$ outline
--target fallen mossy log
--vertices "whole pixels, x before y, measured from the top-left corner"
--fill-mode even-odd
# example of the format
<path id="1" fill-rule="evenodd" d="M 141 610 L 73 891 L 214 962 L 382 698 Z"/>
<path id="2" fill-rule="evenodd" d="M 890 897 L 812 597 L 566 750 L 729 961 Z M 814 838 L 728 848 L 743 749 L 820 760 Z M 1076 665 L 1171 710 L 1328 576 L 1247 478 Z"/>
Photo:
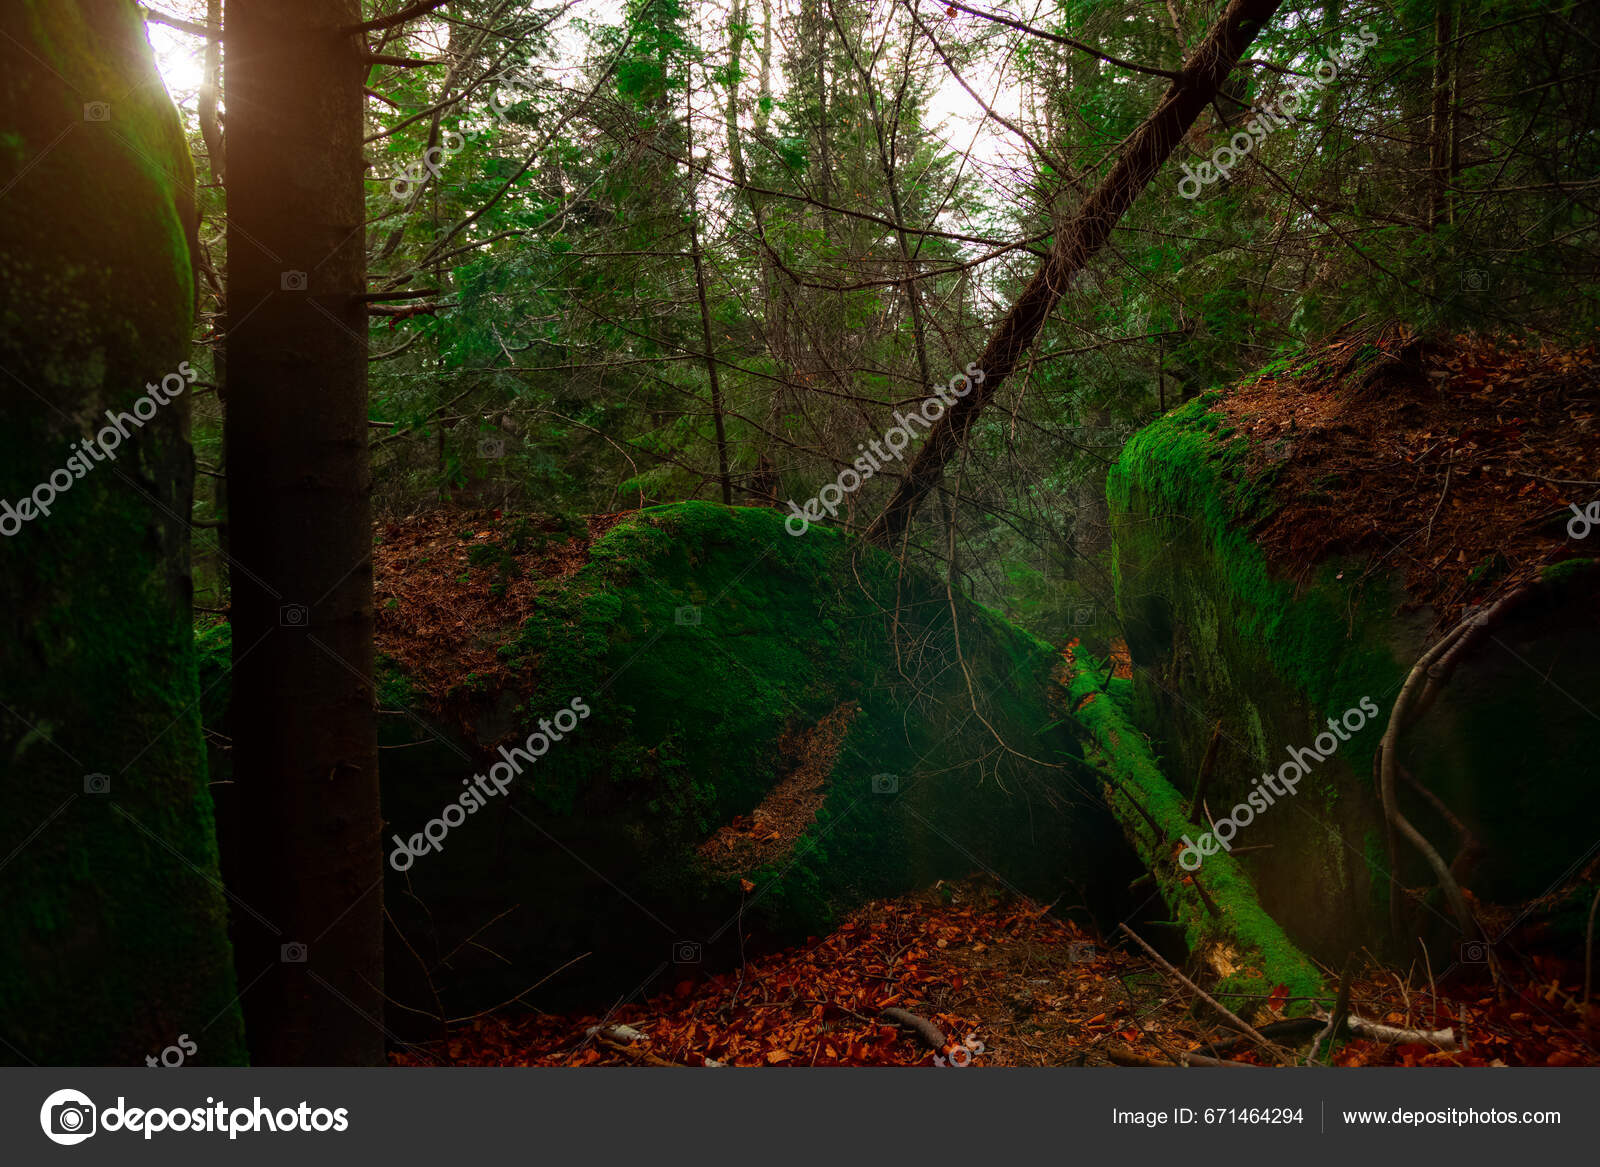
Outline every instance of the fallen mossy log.
<path id="1" fill-rule="evenodd" d="M 1174 918 L 1182 927 L 1192 957 L 1219 980 L 1212 991 L 1223 998 L 1266 997 L 1277 985 L 1287 986 L 1289 996 L 1302 1002 L 1328 993 L 1323 977 L 1285 934 L 1278 922 L 1260 906 L 1253 884 L 1236 861 L 1224 851 L 1205 858 L 1200 869 L 1189 874 L 1175 860 L 1185 834 L 1193 832 L 1184 796 L 1165 778 L 1144 736 L 1133 727 L 1117 694 L 1132 683 L 1108 677 L 1101 666 L 1080 660 L 1068 680 L 1071 722 L 1083 736 L 1084 759 L 1102 775 L 1105 797 L 1123 832 L 1147 866 Z"/>

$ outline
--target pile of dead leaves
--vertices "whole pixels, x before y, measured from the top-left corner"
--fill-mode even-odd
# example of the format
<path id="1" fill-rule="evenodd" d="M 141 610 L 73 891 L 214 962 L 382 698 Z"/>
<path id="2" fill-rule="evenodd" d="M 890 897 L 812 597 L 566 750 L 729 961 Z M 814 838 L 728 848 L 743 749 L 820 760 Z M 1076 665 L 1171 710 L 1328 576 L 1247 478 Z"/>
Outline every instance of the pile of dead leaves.
<path id="1" fill-rule="evenodd" d="M 1578 987 L 1551 963 L 1535 958 L 1524 968 L 1515 969 L 1499 993 L 1486 979 L 1441 988 L 1437 994 L 1426 986 L 1407 992 L 1391 977 L 1385 982 L 1375 979 L 1358 986 L 1357 996 L 1384 1003 L 1375 1019 L 1398 1027 L 1453 1028 L 1462 1048 L 1447 1052 L 1422 1043 L 1388 1044 L 1365 1039 L 1348 1042 L 1334 1055 L 1335 1066 L 1571 1066 L 1600 1064 L 1600 1006 L 1582 1006 Z"/>
<path id="2" fill-rule="evenodd" d="M 1535 579 L 1541 567 L 1564 558 L 1596 555 L 1600 531 L 1586 545 L 1568 536 L 1567 521 L 1600 496 L 1600 381 L 1596 349 L 1556 350 L 1480 338 L 1459 338 L 1446 345 L 1426 345 L 1399 328 L 1338 341 L 1290 368 L 1229 392 L 1215 407 L 1252 440 L 1254 470 L 1279 469 L 1273 493 L 1281 502 L 1256 535 L 1273 561 L 1305 573 L 1331 552 L 1369 553 L 1374 569 L 1401 568 L 1414 601 L 1430 605 L 1448 622 L 1487 596 Z"/>
<path id="3" fill-rule="evenodd" d="M 1142 1042 L 1150 1029 L 1188 1048 L 1200 1039 L 1158 975 L 1140 959 L 1101 949 L 1079 928 L 1051 914 L 1047 907 L 974 879 L 913 896 L 869 903 L 831 935 L 716 974 L 681 980 L 667 990 L 599 1016 L 489 1016 L 460 1027 L 447 1041 L 391 1055 L 396 1064 L 530 1066 L 639 1065 L 724 1066 L 878 1066 L 1103 1064 L 1109 1042 Z M 897 1006 L 931 1022 L 948 1038 L 944 1051 L 934 1051 L 881 1014 Z"/>
<path id="4" fill-rule="evenodd" d="M 1449 1066 L 1472 1067 L 1539 1066 L 1556 1067 L 1600 1064 L 1600 1004 L 1583 1004 L 1581 992 L 1581 971 L 1570 962 L 1536 954 L 1505 964 L 1498 988 L 1484 966 L 1461 966 L 1452 975 L 1434 984 L 1373 965 L 1352 980 L 1352 1003 L 1358 1015 L 1396 1028 L 1452 1032 L 1458 1048 L 1446 1050 L 1425 1042 L 1389 1042 L 1360 1038 L 1341 1044 L 1331 1063 L 1343 1067 L 1390 1066 Z M 1238 1060 L 1260 1062 L 1260 1053 L 1241 1040 L 1224 1052 Z"/>
<path id="5" fill-rule="evenodd" d="M 1438 1051 L 1425 1046 L 1355 1041 L 1342 1048 L 1334 1061 L 1341 1065 L 1567 1066 L 1600 1064 L 1600 999 L 1585 1000 L 1586 967 L 1582 952 L 1557 926 L 1554 912 L 1563 901 L 1590 902 L 1600 862 L 1595 860 L 1560 886 L 1527 903 L 1499 905 L 1473 901 L 1474 910 L 1486 935 L 1497 937 L 1498 977 L 1488 962 L 1468 958 L 1487 954 L 1482 946 L 1464 946 L 1462 959 L 1436 977 L 1425 966 L 1402 973 L 1372 967 L 1354 982 L 1353 997 L 1363 1015 L 1400 1027 L 1453 1028 L 1462 1046 L 1457 1052 Z"/>

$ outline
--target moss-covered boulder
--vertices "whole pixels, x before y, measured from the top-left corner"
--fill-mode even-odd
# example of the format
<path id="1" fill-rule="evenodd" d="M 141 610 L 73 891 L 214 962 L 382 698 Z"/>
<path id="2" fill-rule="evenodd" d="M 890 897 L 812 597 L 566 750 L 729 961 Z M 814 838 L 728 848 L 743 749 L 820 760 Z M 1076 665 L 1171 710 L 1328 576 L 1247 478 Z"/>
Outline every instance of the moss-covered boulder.
<path id="1" fill-rule="evenodd" d="M 1520 903 L 1562 885 L 1590 851 L 1597 831 L 1588 796 L 1600 748 L 1600 637 L 1593 572 L 1573 565 L 1584 552 L 1539 519 L 1554 500 L 1535 496 L 1507 471 L 1521 443 L 1494 441 L 1496 417 L 1550 430 L 1547 454 L 1575 432 L 1560 416 L 1570 396 L 1595 390 L 1508 364 L 1508 389 L 1483 392 L 1487 356 L 1418 352 L 1417 345 L 1352 344 L 1270 372 L 1254 385 L 1203 396 L 1132 438 L 1109 478 L 1118 602 L 1135 668 L 1129 701 L 1136 724 L 1154 740 L 1166 779 L 1188 802 L 1205 774 L 1203 807 L 1168 841 L 1171 858 L 1211 828 L 1204 813 L 1241 819 L 1222 867 L 1248 872 L 1263 906 L 1301 946 L 1335 967 L 1357 947 L 1413 949 L 1417 934 L 1429 936 L 1433 961 L 1455 962 L 1459 940 L 1424 862 L 1404 840 L 1391 860 L 1373 760 L 1401 684 L 1423 653 L 1466 610 L 1525 584 L 1528 597 L 1466 658 L 1432 709 L 1401 738 L 1401 807 L 1481 899 Z M 1390 931 L 1390 870 L 1399 873 L 1404 937 Z M 1575 463 L 1592 456 L 1593 434 L 1569 447 Z M 1123 813 L 1127 830 L 1146 829 L 1137 814 Z M 1436 450 L 1452 450 L 1454 462 L 1427 462 Z M 1529 498 L 1518 510 L 1501 505 L 1504 498 Z"/>
<path id="2" fill-rule="evenodd" d="M 193 303 L 190 250 L 192 175 L 176 112 L 164 92 L 135 6 L 127 0 L 5 0 L 0 24 L 0 321 L 0 753 L 0 1062 L 137 1065 L 188 1034 L 202 1063 L 237 1063 L 244 1054 L 201 739 L 190 619 L 188 524 L 192 478 L 182 390 Z"/>
<path id="3" fill-rule="evenodd" d="M 689 503 L 629 514 L 574 559 L 560 554 L 539 579 L 515 566 L 529 538 L 517 518 L 465 525 L 457 541 L 410 561 L 411 587 L 432 567 L 461 590 L 426 618 L 380 557 L 377 593 L 387 600 L 382 766 L 392 920 L 389 990 L 402 1004 L 436 1014 L 438 989 L 451 1016 L 497 1004 L 573 961 L 578 963 L 526 999 L 543 1005 L 570 993 L 626 992 L 673 965 L 736 963 L 740 946 L 805 935 L 862 900 L 987 868 L 1046 902 L 1097 906 L 1137 873 L 1053 700 L 1053 650 L 880 552 L 824 528 L 792 538 L 776 512 Z M 471 625 L 488 633 L 498 668 L 476 668 L 444 691 L 432 661 L 416 659 L 409 673 L 395 661 L 450 612 L 472 608 Z M 485 573 L 502 600 L 482 609 L 469 596 Z"/>

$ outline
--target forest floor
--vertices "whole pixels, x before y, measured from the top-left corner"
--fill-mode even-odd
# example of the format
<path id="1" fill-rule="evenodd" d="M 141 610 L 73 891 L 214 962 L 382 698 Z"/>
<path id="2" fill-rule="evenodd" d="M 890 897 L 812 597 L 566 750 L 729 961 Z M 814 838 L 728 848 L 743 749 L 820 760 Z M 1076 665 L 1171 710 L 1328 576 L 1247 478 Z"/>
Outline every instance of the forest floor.
<path id="1" fill-rule="evenodd" d="M 745 967 L 682 981 L 601 1014 L 496 1013 L 464 1024 L 443 1041 L 394 1052 L 394 1065 L 523 1066 L 1097 1066 L 1171 1061 L 1174 1052 L 1202 1051 L 1253 1063 L 1261 1059 L 1248 1042 L 1211 1023 L 1191 994 L 1152 960 L 1098 943 L 1076 925 L 984 878 L 974 878 L 867 904 L 827 937 L 750 960 Z M 1353 1040 L 1337 1049 L 1335 1065 L 1600 1065 L 1600 1008 L 1580 1005 L 1582 968 L 1536 954 L 1505 970 L 1501 992 L 1489 982 L 1486 967 L 1469 967 L 1435 989 L 1424 974 L 1369 966 L 1351 980 L 1354 1012 L 1397 1027 L 1454 1028 L 1461 1048 L 1443 1051 L 1424 1044 Z M 932 1023 L 947 1040 L 941 1052 L 881 1015 L 888 1008 L 904 1009 Z M 1291 1004 L 1283 989 L 1246 1017 L 1256 1025 L 1270 1026 Z"/>
<path id="2" fill-rule="evenodd" d="M 896 1006 L 929 1020 L 957 1046 L 945 1060 L 980 1065 L 1108 1064 L 1107 1045 L 1139 1041 L 1135 1007 L 1144 1027 L 1188 1046 L 1200 1028 L 1185 1024 L 1186 1003 L 1163 989 L 1160 971 L 1143 959 L 1100 947 L 1076 925 L 1049 913 L 1047 906 L 1010 894 L 987 879 L 975 878 L 865 905 L 829 936 L 749 961 L 745 967 L 681 982 L 644 1001 L 623 1004 L 606 1015 L 497 1015 L 476 1020 L 442 1044 L 394 1057 L 398 1064 L 574 1066 L 649 1064 L 687 1065 L 933 1066 L 936 1054 L 909 1031 L 881 1018 L 881 1010 Z"/>

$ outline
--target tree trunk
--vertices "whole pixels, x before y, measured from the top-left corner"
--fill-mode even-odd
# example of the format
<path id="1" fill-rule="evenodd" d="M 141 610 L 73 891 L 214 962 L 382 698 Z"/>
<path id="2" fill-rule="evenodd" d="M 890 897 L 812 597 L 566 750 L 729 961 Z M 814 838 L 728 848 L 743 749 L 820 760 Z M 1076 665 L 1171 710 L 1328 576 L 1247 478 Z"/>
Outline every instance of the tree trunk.
<path id="1" fill-rule="evenodd" d="M 708 301 L 701 245 L 698 229 L 698 172 L 693 169 L 693 83 L 691 69 L 687 72 L 685 106 L 685 150 L 691 165 L 686 177 L 689 185 L 689 224 L 692 262 L 695 280 L 704 351 L 704 361 L 708 378 L 714 429 L 721 500 L 726 505 L 732 505 L 732 487 L 719 372 L 714 350 L 715 344 L 711 313 Z"/>
<path id="2" fill-rule="evenodd" d="M 1454 29 L 1452 0 L 1438 0 L 1435 21 L 1435 46 L 1429 138 L 1430 153 L 1428 222 L 1430 231 L 1436 231 L 1451 220 L 1448 188 L 1451 175 L 1452 143 L 1455 120 L 1452 111 L 1452 68 Z"/>
<path id="3" fill-rule="evenodd" d="M 229 291 L 227 443 L 233 547 L 233 709 L 235 780 L 245 835 L 236 936 L 248 1041 L 256 1064 L 374 1064 L 382 1061 L 382 866 L 373 698 L 371 539 L 367 426 L 361 39 L 339 29 L 361 20 L 359 0 L 230 0 L 228 9 Z"/>
<path id="4" fill-rule="evenodd" d="M 769 103 L 771 99 L 772 19 L 771 0 L 762 0 L 763 18 L 763 30 L 758 79 L 758 100 L 753 119 L 755 133 L 758 138 L 765 136 L 770 114 Z"/>
<path id="5" fill-rule="evenodd" d="M 198 121 L 206 148 L 213 182 L 220 185 L 225 182 L 225 147 L 218 112 L 219 108 L 221 67 L 221 36 L 213 35 L 207 39 L 204 60 L 204 79 L 198 94 Z M 221 28 L 222 0 L 208 0 L 206 24 L 214 34 Z"/>
<path id="6" fill-rule="evenodd" d="M 746 181 L 739 122 L 740 73 L 743 43 L 745 38 L 745 23 L 748 17 L 749 0 L 736 0 L 730 16 L 728 60 L 729 81 L 725 115 L 727 146 L 731 171 L 736 187 L 742 188 Z"/>
<path id="7" fill-rule="evenodd" d="M 1073 276 L 1099 251 L 1118 222 L 1208 104 L 1256 34 L 1281 4 L 1281 0 L 1233 0 L 1170 86 L 1157 107 L 1135 133 L 1123 155 L 1060 232 L 1051 253 L 998 326 L 976 364 L 985 377 L 936 421 L 888 504 L 869 529 L 868 537 L 885 546 L 901 540 L 923 499 L 939 481 L 946 463 L 963 443 L 981 412 L 1030 346 Z"/>

